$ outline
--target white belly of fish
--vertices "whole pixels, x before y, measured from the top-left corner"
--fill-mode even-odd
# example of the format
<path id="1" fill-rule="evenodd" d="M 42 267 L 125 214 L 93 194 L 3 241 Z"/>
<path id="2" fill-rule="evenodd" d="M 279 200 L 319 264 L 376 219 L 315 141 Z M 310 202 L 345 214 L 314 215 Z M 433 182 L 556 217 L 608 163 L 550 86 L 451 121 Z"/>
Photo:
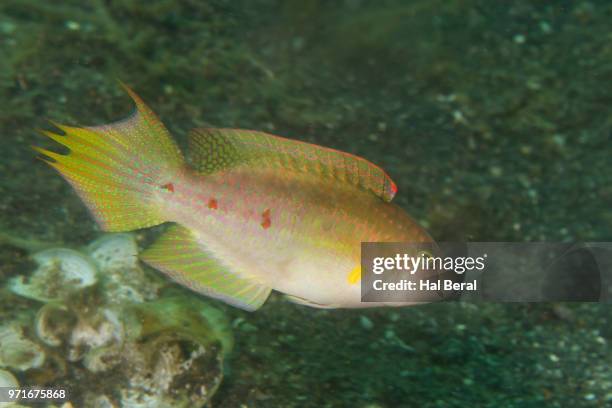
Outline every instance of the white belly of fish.
<path id="1" fill-rule="evenodd" d="M 350 271 L 356 266 L 355 261 L 343 257 L 336 253 L 328 252 L 305 244 L 282 229 L 263 230 L 256 222 L 248 223 L 228 217 L 222 219 L 211 215 L 202 217 L 196 225 L 195 230 L 202 247 L 230 270 L 243 277 L 257 279 L 260 283 L 280 292 L 317 304 L 349 307 L 360 300 L 360 283 L 349 284 L 347 277 Z"/>

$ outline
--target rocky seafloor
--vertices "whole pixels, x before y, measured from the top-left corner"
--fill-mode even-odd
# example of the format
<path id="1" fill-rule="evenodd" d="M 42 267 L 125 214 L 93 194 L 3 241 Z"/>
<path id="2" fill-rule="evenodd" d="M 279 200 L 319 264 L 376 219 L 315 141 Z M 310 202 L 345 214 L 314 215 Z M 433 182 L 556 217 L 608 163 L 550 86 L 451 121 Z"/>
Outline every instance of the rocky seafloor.
<path id="1" fill-rule="evenodd" d="M 190 294 L 139 263 L 106 274 L 92 255 L 90 243 L 106 239 L 68 184 L 40 162 L 28 146 L 48 144 L 35 130 L 48 127 L 47 119 L 70 124 L 100 124 L 124 117 L 132 107 L 115 80 L 129 84 L 148 102 L 184 147 L 188 129 L 199 126 L 240 127 L 263 130 L 360 154 L 385 168 L 400 187 L 396 200 L 439 240 L 508 241 L 609 241 L 612 236 L 612 97 L 607 85 L 612 78 L 612 6 L 606 1 L 511 2 L 505 4 L 471 0 L 299 1 L 67 1 L 56 4 L 32 0 L 0 1 L 0 253 L 0 381 L 73 387 L 76 404 L 121 404 L 137 389 L 143 399 L 147 389 L 171 389 L 169 379 L 142 374 L 164 365 L 194 357 L 194 376 L 180 376 L 183 385 L 204 385 L 208 393 L 189 392 L 216 407 L 603 407 L 612 405 L 610 306 L 595 303 L 539 304 L 447 303 L 391 310 L 321 311 L 294 305 L 275 295 L 257 312 L 251 314 Z M 65 285 L 47 285 L 54 293 L 27 297 L 39 270 L 62 271 L 62 263 L 48 261 L 69 254 L 94 271 L 80 280 L 82 288 L 62 294 Z M 208 319 L 192 309 L 215 310 L 227 323 L 216 333 Z M 137 248 L 145 247 L 160 232 L 158 228 L 131 234 Z M 23 356 L 7 351 L 6 343 L 30 350 Z M 199 322 L 192 331 L 176 331 L 192 319 Z M 235 342 L 230 352 L 222 340 L 231 332 Z M 50 334 L 43 329 L 48 321 L 61 322 Z"/>
<path id="2" fill-rule="evenodd" d="M 91 407 L 188 407 L 202 406 L 208 402 L 221 383 L 225 358 L 231 351 L 233 339 L 229 323 L 221 311 L 194 297 L 161 292 L 162 284 L 147 278 L 138 261 L 136 242 L 131 234 L 108 234 L 81 249 L 50 247 L 30 254 L 37 267 L 29 272 L 25 271 L 10 279 L 2 290 L 0 337 L 0 375 L 4 380 L 2 386 L 17 388 L 35 386 L 66 393 L 61 399 L 62 406 Z M 5 237 L 13 245 L 25 245 Z"/>

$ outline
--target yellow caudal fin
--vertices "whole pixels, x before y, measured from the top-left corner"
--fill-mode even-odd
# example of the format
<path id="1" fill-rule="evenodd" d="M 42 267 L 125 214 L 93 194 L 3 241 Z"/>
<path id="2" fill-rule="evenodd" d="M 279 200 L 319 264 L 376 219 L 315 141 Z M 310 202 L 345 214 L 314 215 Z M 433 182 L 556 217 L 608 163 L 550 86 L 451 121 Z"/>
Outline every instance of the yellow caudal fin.
<path id="1" fill-rule="evenodd" d="M 181 152 L 164 126 L 155 115 L 134 92 L 124 86 L 136 105 L 136 110 L 130 117 L 114 123 L 93 127 L 72 127 L 55 124 L 65 135 L 42 131 L 46 135 L 71 150 L 66 156 L 37 147 L 33 148 L 47 157 L 43 159 L 59 172 L 74 188 L 91 212 L 103 230 L 110 231 L 126 231 L 159 224 L 166 221 L 160 210 L 159 197 L 172 192 L 172 180 L 182 167 L 184 162 Z"/>

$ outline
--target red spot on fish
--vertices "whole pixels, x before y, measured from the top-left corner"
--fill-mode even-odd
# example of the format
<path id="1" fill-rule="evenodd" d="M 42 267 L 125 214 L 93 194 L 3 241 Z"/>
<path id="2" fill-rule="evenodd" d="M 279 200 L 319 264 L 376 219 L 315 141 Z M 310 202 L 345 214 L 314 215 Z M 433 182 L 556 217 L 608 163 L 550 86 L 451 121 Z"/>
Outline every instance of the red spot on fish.
<path id="1" fill-rule="evenodd" d="M 398 190 L 397 186 L 392 180 L 391 183 L 391 190 L 393 194 L 396 194 Z"/>
<path id="2" fill-rule="evenodd" d="M 270 228 L 271 224 L 270 211 L 270 209 L 266 209 L 262 214 L 262 221 L 261 226 L 265 229 L 266 229 Z"/>
<path id="3" fill-rule="evenodd" d="M 218 203 L 216 199 L 212 198 L 211 198 L 208 203 L 208 207 L 211 209 L 218 209 Z"/>
<path id="4" fill-rule="evenodd" d="M 172 183 L 169 183 L 162 185 L 161 188 L 165 189 L 171 192 L 174 192 L 174 187 Z"/>

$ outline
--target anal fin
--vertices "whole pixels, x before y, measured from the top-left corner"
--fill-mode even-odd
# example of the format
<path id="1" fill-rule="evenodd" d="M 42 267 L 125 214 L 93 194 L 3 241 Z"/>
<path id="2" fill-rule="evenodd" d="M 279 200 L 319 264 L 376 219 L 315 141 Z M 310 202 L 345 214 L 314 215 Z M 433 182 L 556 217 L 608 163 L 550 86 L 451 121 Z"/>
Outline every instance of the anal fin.
<path id="1" fill-rule="evenodd" d="M 194 291 L 225 302 L 231 305 L 250 311 L 258 309 L 265 301 L 271 292 L 271 288 L 261 284 L 256 279 L 242 277 L 231 271 L 202 247 L 198 242 L 194 234 L 188 229 L 179 225 L 174 225 L 167 230 L 153 245 L 145 250 L 140 256 L 143 261 L 164 273 L 174 280 Z"/>
<path id="2" fill-rule="evenodd" d="M 334 309 L 338 307 L 339 306 L 331 305 L 320 304 L 297 296 L 285 294 L 285 298 L 290 301 L 296 304 L 302 305 L 314 308 L 323 309 Z"/>

